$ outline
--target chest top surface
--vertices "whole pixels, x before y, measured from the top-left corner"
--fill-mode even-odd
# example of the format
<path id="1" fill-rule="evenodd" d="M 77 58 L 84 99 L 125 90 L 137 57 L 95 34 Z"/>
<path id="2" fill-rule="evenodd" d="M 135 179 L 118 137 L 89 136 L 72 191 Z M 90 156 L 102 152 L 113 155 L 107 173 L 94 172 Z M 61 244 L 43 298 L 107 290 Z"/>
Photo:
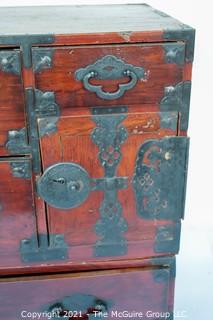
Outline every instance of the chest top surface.
<path id="1" fill-rule="evenodd" d="M 128 4 L 126 5 L 109 5 L 87 6 L 52 6 L 20 7 L 6 7 L 0 9 L 0 35 L 17 35 L 40 34 L 72 34 L 88 33 L 115 32 L 159 31 L 166 30 L 179 30 L 190 28 L 177 20 L 164 13 L 157 10 L 145 4 Z"/>

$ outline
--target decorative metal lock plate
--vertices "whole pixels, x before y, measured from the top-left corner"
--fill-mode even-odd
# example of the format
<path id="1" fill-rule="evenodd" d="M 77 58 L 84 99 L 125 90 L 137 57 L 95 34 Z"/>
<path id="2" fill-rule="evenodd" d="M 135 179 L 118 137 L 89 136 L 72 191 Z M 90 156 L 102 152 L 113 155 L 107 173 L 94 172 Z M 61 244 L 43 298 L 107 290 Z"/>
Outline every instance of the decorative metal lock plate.
<path id="1" fill-rule="evenodd" d="M 101 98 L 106 100 L 110 100 L 117 99 L 123 96 L 126 91 L 134 88 L 137 83 L 139 79 L 145 78 L 146 74 L 144 68 L 131 65 L 126 63 L 122 60 L 113 55 L 106 55 L 101 59 L 97 60 L 94 64 L 89 65 L 76 71 L 75 75 L 76 79 L 82 81 L 85 88 L 86 89 L 92 92 L 95 92 L 97 96 Z M 96 79 L 100 80 L 119 79 L 123 78 L 126 77 L 130 78 L 130 82 L 119 84 L 119 89 L 115 92 L 108 92 L 104 91 L 102 85 L 95 85 L 91 84 L 90 79 Z"/>
<path id="2" fill-rule="evenodd" d="M 88 174 L 79 164 L 68 162 L 70 163 L 59 163 L 52 166 L 47 169 L 42 176 L 37 182 L 37 191 L 40 196 L 50 205 L 57 208 L 66 209 L 72 208 L 76 207 L 86 200 L 90 191 L 90 179 Z"/>

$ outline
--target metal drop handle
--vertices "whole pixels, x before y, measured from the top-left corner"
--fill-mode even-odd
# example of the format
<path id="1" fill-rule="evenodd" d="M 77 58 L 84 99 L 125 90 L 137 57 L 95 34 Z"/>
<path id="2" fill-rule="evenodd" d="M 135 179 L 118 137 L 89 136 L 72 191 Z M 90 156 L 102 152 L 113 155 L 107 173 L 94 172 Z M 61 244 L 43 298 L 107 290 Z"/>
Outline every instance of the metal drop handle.
<path id="1" fill-rule="evenodd" d="M 99 97 L 106 100 L 113 100 L 122 97 L 125 91 L 132 89 L 136 85 L 138 80 L 146 78 L 146 73 L 143 67 L 137 66 L 132 65 L 127 63 L 119 58 L 113 55 L 106 55 L 92 64 L 86 66 L 86 67 L 78 69 L 75 73 L 76 79 L 83 82 L 84 88 L 90 91 L 95 93 Z M 130 81 L 126 83 L 118 84 L 118 90 L 114 92 L 108 92 L 104 91 L 102 85 L 95 85 L 91 84 L 90 79 L 105 80 L 114 80 L 123 78 L 124 77 L 129 77 Z"/>
<path id="2" fill-rule="evenodd" d="M 52 319 L 64 319 L 71 320 L 69 319 L 82 320 L 86 320 L 101 319 L 103 318 L 102 314 L 104 314 L 107 310 L 107 308 L 105 304 L 101 301 L 97 301 L 97 303 L 93 306 L 87 309 L 86 312 L 82 313 L 82 311 L 79 311 L 79 315 L 76 311 L 70 310 L 66 310 L 68 309 L 64 307 L 63 303 L 59 302 L 56 303 L 49 308 L 49 311 L 52 315 Z"/>
<path id="3" fill-rule="evenodd" d="M 94 71 L 89 72 L 89 73 L 84 76 L 83 81 L 84 87 L 88 90 L 96 93 L 98 97 L 99 97 L 106 100 L 113 100 L 122 97 L 125 92 L 126 91 L 132 89 L 137 83 L 137 75 L 133 71 L 127 70 L 123 72 L 123 76 L 125 77 L 126 76 L 130 78 L 131 80 L 127 83 L 123 83 L 118 85 L 119 89 L 115 92 L 107 92 L 102 90 L 103 86 L 101 85 L 93 85 L 88 81 L 93 78 L 93 79 L 98 78 L 98 73 Z"/>

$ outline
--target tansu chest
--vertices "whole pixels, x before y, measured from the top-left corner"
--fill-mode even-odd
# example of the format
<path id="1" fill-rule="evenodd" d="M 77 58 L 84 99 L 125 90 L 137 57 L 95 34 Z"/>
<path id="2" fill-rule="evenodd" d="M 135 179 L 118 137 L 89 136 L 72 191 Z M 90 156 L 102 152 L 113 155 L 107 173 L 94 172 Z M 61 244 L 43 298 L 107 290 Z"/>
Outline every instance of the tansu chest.
<path id="1" fill-rule="evenodd" d="M 1 175 L 0 194 L 0 255 L 4 257 L 0 261 L 0 295 L 13 299 L 18 290 L 22 293 L 11 310 L 5 299 L 0 298 L 0 309 L 5 319 L 15 320 L 28 301 L 28 307 L 37 312 L 42 310 L 58 312 L 61 318 L 69 310 L 69 319 L 73 318 L 75 314 L 86 319 L 102 318 L 105 311 L 109 319 L 113 318 L 113 312 L 122 312 L 126 308 L 144 314 L 151 310 L 172 318 L 175 265 L 175 256 L 179 250 L 181 224 L 184 214 L 189 142 L 187 134 L 191 86 L 191 74 L 194 46 L 194 30 L 170 17 L 144 5 L 132 6 L 116 6 L 94 7 L 93 13 L 97 18 L 97 24 L 92 23 L 90 17 L 91 10 L 86 7 L 51 8 L 40 16 L 41 26 L 32 22 L 27 33 L 23 34 L 18 22 L 21 17 L 36 17 L 37 13 L 25 8 L 17 14 L 17 33 L 0 36 L 0 168 Z M 39 30 L 47 16 L 47 30 Z M 52 17 L 55 13 L 56 25 L 51 27 Z M 114 18 L 111 25 L 108 18 L 111 14 Z M 129 295 L 125 292 L 128 285 Z"/>

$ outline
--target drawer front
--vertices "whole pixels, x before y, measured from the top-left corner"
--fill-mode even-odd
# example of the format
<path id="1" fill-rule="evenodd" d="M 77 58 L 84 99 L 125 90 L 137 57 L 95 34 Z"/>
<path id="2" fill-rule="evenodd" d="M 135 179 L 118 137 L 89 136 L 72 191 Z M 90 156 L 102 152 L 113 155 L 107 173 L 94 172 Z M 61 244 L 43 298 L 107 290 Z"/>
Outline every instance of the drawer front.
<path id="1" fill-rule="evenodd" d="M 112 257 L 129 258 L 139 258 L 178 252 L 179 247 L 180 223 L 184 208 L 184 193 L 188 139 L 184 137 L 176 137 L 178 118 L 177 113 L 152 113 L 128 112 L 127 108 L 114 107 L 113 112 L 111 108 L 92 108 L 92 114 L 86 114 L 78 116 L 39 119 L 38 124 L 40 135 L 41 154 L 43 166 L 43 175 L 37 179 L 37 193 L 47 204 L 48 229 L 51 234 L 63 234 L 68 250 L 67 259 L 75 262 L 112 259 Z M 33 258 L 29 256 L 24 258 L 29 262 Z"/>
<path id="2" fill-rule="evenodd" d="M 165 88 L 174 86 L 183 81 L 183 77 L 185 56 L 185 45 L 182 41 L 175 43 L 138 44 L 130 45 L 103 45 L 75 47 L 33 48 L 33 61 L 35 76 L 35 86 L 40 92 L 37 93 L 39 101 L 39 94 L 47 92 L 54 93 L 56 101 L 60 108 L 63 115 L 71 107 L 78 107 L 103 105 L 110 106 L 113 100 L 113 105 L 119 105 L 126 104 L 130 105 L 139 104 L 145 108 L 145 106 L 159 107 L 162 100 L 165 94 Z M 173 110 L 174 106 L 171 105 L 169 109 Z"/>
<path id="3" fill-rule="evenodd" d="M 26 144 L 26 137 L 25 128 L 24 101 L 23 89 L 21 73 L 21 65 L 20 50 L 0 50 L 0 156 L 5 155 L 21 153 L 17 149 L 20 144 L 21 152 L 22 153 L 27 153 L 24 147 Z M 10 143 L 7 142 L 10 140 Z"/>
<path id="4" fill-rule="evenodd" d="M 143 315 L 143 319 L 157 319 L 160 313 L 162 319 L 172 319 L 173 297 L 173 291 L 174 271 L 168 266 L 162 266 L 153 268 L 143 268 L 93 272 L 51 276 L 45 277 L 38 277 L 0 280 L 0 313 L 3 319 L 12 320 L 22 319 L 27 316 L 40 314 L 39 319 L 44 320 L 49 316 L 49 319 L 105 319 L 123 318 L 129 314 L 133 320 L 139 318 L 138 314 Z"/>
<path id="5" fill-rule="evenodd" d="M 20 255 L 20 243 L 23 238 L 27 238 L 36 233 L 36 220 L 34 214 L 34 209 L 32 192 L 31 169 L 31 161 L 26 159 L 17 158 L 9 159 L 11 158 L 4 159 L 0 159 L 0 174 L 1 178 L 0 189 L 0 268 L 9 267 L 13 267 L 20 266 L 22 263 Z"/>

